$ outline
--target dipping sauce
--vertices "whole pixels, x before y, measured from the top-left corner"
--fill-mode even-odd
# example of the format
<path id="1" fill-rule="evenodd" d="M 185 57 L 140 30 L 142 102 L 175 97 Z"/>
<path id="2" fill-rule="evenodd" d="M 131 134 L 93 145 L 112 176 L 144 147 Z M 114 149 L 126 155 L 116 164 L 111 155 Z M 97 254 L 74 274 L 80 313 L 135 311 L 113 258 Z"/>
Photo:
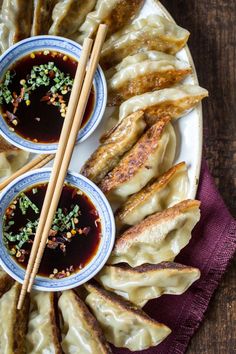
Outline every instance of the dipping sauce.
<path id="1" fill-rule="evenodd" d="M 78 62 L 74 59 L 62 53 L 47 51 L 41 51 L 32 53 L 24 57 L 15 63 L 5 75 L 0 85 L 0 98 L 1 112 L 10 129 L 25 139 L 38 143 L 55 143 L 59 141 L 60 134 L 65 116 L 76 71 Z M 85 125 L 91 116 L 94 108 L 95 98 L 94 88 L 92 88 L 83 120 L 82 127 Z"/>
<path id="2" fill-rule="evenodd" d="M 49 234 L 47 243 L 39 270 L 39 275 L 57 279 L 63 278 L 79 271 L 87 265 L 97 253 L 101 238 L 101 225 L 98 213 L 95 207 L 89 198 L 80 190 L 68 184 L 64 184 L 63 190 L 56 214 Z M 47 184 L 38 184 L 23 192 L 13 201 L 6 211 L 4 218 L 3 231 L 4 243 L 12 256 L 17 263 L 24 268 L 26 268 L 39 219 L 40 212 L 46 192 Z"/>

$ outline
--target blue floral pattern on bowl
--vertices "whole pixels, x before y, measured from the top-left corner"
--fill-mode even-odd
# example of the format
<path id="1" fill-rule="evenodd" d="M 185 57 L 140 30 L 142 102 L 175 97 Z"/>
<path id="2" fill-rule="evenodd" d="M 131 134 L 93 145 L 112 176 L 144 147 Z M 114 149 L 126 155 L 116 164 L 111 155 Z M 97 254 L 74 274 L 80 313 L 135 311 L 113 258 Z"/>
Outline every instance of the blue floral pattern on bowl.
<path id="1" fill-rule="evenodd" d="M 49 291 L 57 291 L 64 290 L 76 287 L 84 283 L 93 277 L 103 266 L 106 262 L 111 252 L 115 238 L 115 226 L 113 213 L 109 204 L 105 197 L 98 187 L 86 178 L 83 176 L 73 172 L 68 172 L 66 179 L 67 182 L 83 191 L 91 200 L 98 211 L 101 220 L 102 232 L 102 238 L 97 253 L 85 268 L 69 277 L 61 279 L 50 279 L 45 277 L 37 276 L 33 287 L 38 290 Z M 33 185 L 40 183 L 43 183 L 49 180 L 51 169 L 49 168 L 31 171 L 18 178 L 7 187 L 0 196 L 0 264 L 4 270 L 20 283 L 23 283 L 25 270 L 18 265 L 12 256 L 10 256 L 3 242 L 3 217 L 7 208 L 11 202 L 21 191 L 26 189 Z"/>
<path id="2" fill-rule="evenodd" d="M 22 57 L 34 51 L 47 50 L 58 51 L 73 57 L 78 61 L 81 55 L 82 47 L 74 41 L 62 37 L 52 36 L 36 36 L 24 40 L 9 48 L 0 58 L 0 79 L 2 79 L 7 70 L 18 60 Z M 95 74 L 93 83 L 95 91 L 95 102 L 92 114 L 88 121 L 80 131 L 77 139 L 77 143 L 83 141 L 88 138 L 97 127 L 103 116 L 106 106 L 107 92 L 106 81 L 102 70 L 99 66 Z M 17 147 L 36 153 L 52 153 L 56 152 L 58 144 L 56 143 L 38 143 L 32 142 L 9 130 L 9 126 L 0 113 L 0 132 L 3 137 Z"/>

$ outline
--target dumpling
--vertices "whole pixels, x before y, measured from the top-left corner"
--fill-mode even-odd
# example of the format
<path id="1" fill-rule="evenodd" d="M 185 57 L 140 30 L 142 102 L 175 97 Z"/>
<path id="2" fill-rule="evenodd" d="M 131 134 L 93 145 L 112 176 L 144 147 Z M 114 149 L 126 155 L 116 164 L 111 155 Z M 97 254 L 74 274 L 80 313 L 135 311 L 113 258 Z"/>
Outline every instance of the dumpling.
<path id="1" fill-rule="evenodd" d="M 49 31 L 49 34 L 54 35 L 58 35 L 74 39 L 78 34 L 79 28 L 85 19 L 87 14 L 92 11 L 95 5 L 96 0 L 59 0 L 55 7 L 53 11 L 52 17 L 53 21 L 52 25 Z"/>
<path id="2" fill-rule="evenodd" d="M 100 185 L 101 189 L 111 201 L 124 201 L 131 195 L 139 191 L 153 178 L 161 174 L 170 168 L 174 160 L 176 145 L 176 138 L 174 130 L 170 122 L 170 117 L 165 117 L 155 124 L 144 134 L 127 154 L 123 157 L 119 163 L 103 180 Z"/>
<path id="3" fill-rule="evenodd" d="M 97 322 L 81 299 L 71 290 L 63 292 L 59 299 L 59 303 L 58 304 L 61 311 L 64 324 L 62 330 L 62 346 L 64 354 L 113 354 Z"/>
<path id="4" fill-rule="evenodd" d="M 19 149 L 11 145 L 1 137 L 0 138 L 0 178 L 3 177 L 7 177 L 9 176 L 16 171 L 25 164 L 29 156 L 29 153 L 25 151 Z"/>
<path id="5" fill-rule="evenodd" d="M 34 0 L 34 9 L 33 22 L 32 26 L 31 33 L 32 36 L 48 34 L 49 29 L 52 23 L 52 12 L 54 7 L 58 0 Z"/>
<path id="6" fill-rule="evenodd" d="M 119 114 L 119 118 L 120 120 L 124 118 L 134 112 L 142 109 L 145 113 L 145 120 L 149 126 L 155 123 L 159 119 L 164 116 L 168 115 L 172 117 L 172 119 L 176 119 L 186 114 L 200 102 L 203 98 L 208 96 L 208 91 L 201 87 L 196 85 L 179 85 L 172 88 L 168 88 L 152 92 L 148 92 L 138 96 L 133 97 L 122 103 L 120 107 Z"/>
<path id="7" fill-rule="evenodd" d="M 100 324 L 108 341 L 117 347 L 125 347 L 132 351 L 143 350 L 160 343 L 172 332 L 169 328 L 163 324 L 159 323 L 151 318 L 139 308 L 115 294 L 102 289 L 96 285 L 86 283 L 85 287 L 89 294 L 86 298 L 86 302 L 89 306 Z"/>
<path id="8" fill-rule="evenodd" d="M 117 165 L 124 153 L 131 149 L 131 148 L 137 141 L 142 134 L 146 126 L 144 119 L 144 113 L 141 111 L 139 111 L 127 117 L 119 123 L 107 134 L 103 137 L 101 145 L 97 149 L 91 156 L 82 168 L 81 173 L 95 183 L 100 183 L 107 173 L 111 170 Z"/>
<path id="9" fill-rule="evenodd" d="M 144 0 L 98 0 L 94 11 L 88 14 L 85 21 L 80 28 L 81 35 L 77 38 L 79 42 L 83 42 L 86 37 L 93 36 L 97 30 L 99 24 L 103 23 L 108 25 L 108 31 L 107 35 L 108 37 L 115 32 L 128 23 L 132 21 L 143 4 Z"/>
<path id="10" fill-rule="evenodd" d="M 114 248 L 107 263 L 110 264 L 115 264 L 124 262 L 129 264 L 130 266 L 135 267 L 146 263 L 155 264 L 165 261 L 171 261 L 178 255 L 182 248 L 188 244 L 191 238 L 191 232 L 193 228 L 200 219 L 200 202 L 196 200 L 187 200 L 179 203 L 161 212 L 151 215 L 136 225 L 130 228 L 126 231 L 116 240 Z"/>
<path id="11" fill-rule="evenodd" d="M 20 283 L 15 283 L 8 292 L 5 293 L 0 299 L 0 319 L 1 317 L 0 326 L 0 353 L 5 354 L 20 354 L 25 353 L 25 338 L 27 330 L 28 319 L 29 309 L 29 296 L 27 295 L 24 302 L 23 306 L 21 310 L 17 310 L 17 305 L 21 287 Z"/>
<path id="12" fill-rule="evenodd" d="M 187 167 L 184 161 L 173 167 L 156 180 L 150 183 L 139 192 L 131 196 L 117 211 L 115 215 L 117 228 L 119 229 L 125 226 L 131 226 L 137 224 L 147 216 L 157 212 L 162 211 L 187 198 L 188 188 L 189 185 L 188 180 Z"/>
<path id="13" fill-rule="evenodd" d="M 108 80 L 108 93 L 109 91 L 108 101 L 109 105 L 119 105 L 124 101 L 134 96 L 143 94 L 143 93 L 165 88 L 172 86 L 182 80 L 183 80 L 186 75 L 190 74 L 192 70 L 189 64 L 176 58 L 177 57 L 156 51 L 149 51 L 145 52 L 142 52 L 126 58 L 113 69 L 111 68 L 108 72 L 108 77 L 110 71 L 113 75 Z"/>
<path id="14" fill-rule="evenodd" d="M 3 0 L 2 9 L 2 23 L 6 26 L 6 30 L 8 33 L 7 37 L 8 39 L 7 47 L 9 47 L 13 44 L 21 40 L 30 36 L 31 28 L 33 13 L 33 0 L 27 0 L 29 1 L 21 0 Z"/>
<path id="15" fill-rule="evenodd" d="M 59 329 L 57 326 L 57 322 L 55 308 L 56 294 L 48 292 L 33 292 L 31 295 L 31 309 L 29 317 L 28 332 L 26 338 L 26 342 L 27 354 L 39 354 L 43 353 L 48 354 L 62 354 L 62 351 L 59 340 Z"/>
<path id="16" fill-rule="evenodd" d="M 2 17 L 2 13 L 0 13 L 0 55 L 6 51 L 8 49 L 9 45 L 8 37 L 9 35 L 9 31 L 4 22 L 3 21 Z M 0 6 L 1 8 L 2 6 L 2 5 Z"/>
<path id="17" fill-rule="evenodd" d="M 13 285 L 14 281 L 8 274 L 1 269 L 0 270 L 0 297 L 6 292 L 10 289 L 11 286 Z"/>
<path id="18" fill-rule="evenodd" d="M 200 273 L 199 269 L 172 262 L 162 262 L 161 264 L 155 265 L 146 264 L 135 268 L 123 265 L 117 266 L 105 266 L 96 277 L 96 280 L 107 290 L 112 291 L 130 301 L 136 305 L 142 307 L 150 300 L 159 297 L 164 294 L 179 295 L 183 293 L 200 277 Z"/>
<path id="19" fill-rule="evenodd" d="M 146 50 L 155 50 L 167 53 L 168 54 L 175 54 L 186 45 L 190 33 L 173 22 L 168 20 L 165 18 L 158 15 L 150 15 L 145 18 L 140 19 L 129 25 L 128 25 L 116 33 L 107 40 L 104 45 L 101 57 L 101 64 L 105 69 L 115 65 L 128 56 Z"/>

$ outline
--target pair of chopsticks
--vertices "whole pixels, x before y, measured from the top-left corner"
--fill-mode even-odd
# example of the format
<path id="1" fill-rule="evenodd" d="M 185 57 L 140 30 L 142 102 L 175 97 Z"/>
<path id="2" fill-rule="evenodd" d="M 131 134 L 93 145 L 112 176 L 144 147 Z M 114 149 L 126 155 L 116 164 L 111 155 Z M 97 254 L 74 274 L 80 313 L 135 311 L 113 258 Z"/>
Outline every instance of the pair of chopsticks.
<path id="1" fill-rule="evenodd" d="M 8 184 L 15 180 L 16 178 L 29 171 L 32 170 L 43 167 L 44 166 L 52 160 L 55 156 L 54 154 L 44 154 L 37 156 L 37 157 L 29 162 L 24 166 L 0 183 L 0 191 L 5 188 Z"/>
<path id="2" fill-rule="evenodd" d="M 93 80 L 98 64 L 102 48 L 107 32 L 107 26 L 103 24 L 99 26 L 87 71 L 86 68 L 93 42 L 90 38 L 85 39 L 78 67 L 76 73 L 67 112 L 63 126 L 55 159 L 47 190 L 41 212 L 38 225 L 24 279 L 17 307 L 17 309 L 21 309 L 27 292 L 31 291 L 33 283 L 39 268 L 55 213 L 57 209 L 64 183 L 76 140 L 82 121 L 91 89 Z"/>

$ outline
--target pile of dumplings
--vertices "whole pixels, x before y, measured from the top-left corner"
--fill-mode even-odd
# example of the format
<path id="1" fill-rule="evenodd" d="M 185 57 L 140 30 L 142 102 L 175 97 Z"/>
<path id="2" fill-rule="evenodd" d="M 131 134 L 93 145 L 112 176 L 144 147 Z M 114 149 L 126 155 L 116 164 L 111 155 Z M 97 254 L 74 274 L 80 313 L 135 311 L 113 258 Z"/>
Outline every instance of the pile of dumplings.
<path id="1" fill-rule="evenodd" d="M 0 353 L 33 354 L 47 353 L 54 354 L 103 354 L 112 353 L 111 345 L 136 351 L 158 345 L 171 333 L 171 329 L 149 317 L 142 308 L 150 300 L 166 294 L 181 295 L 200 277 L 199 269 L 174 262 L 175 258 L 190 241 L 192 230 L 200 218 L 200 201 L 188 199 L 188 173 L 185 161 L 174 164 L 176 152 L 176 134 L 172 123 L 196 107 L 203 98 L 208 96 L 208 91 L 196 85 L 188 85 L 181 83 L 193 71 L 189 64 L 178 59 L 175 54 L 185 46 L 188 40 L 189 32 L 163 17 L 154 15 L 136 19 L 145 1 L 141 0 L 28 0 L 1 0 L 0 4 L 2 8 L 0 19 L 0 52 L 4 52 L 12 44 L 31 35 L 50 34 L 68 37 L 81 44 L 86 36 L 94 37 L 100 23 L 106 23 L 109 27 L 107 40 L 104 45 L 101 58 L 101 65 L 104 69 L 108 85 L 108 105 L 116 108 L 115 125 L 101 137 L 99 146 L 82 168 L 81 173 L 99 186 L 114 207 L 117 232 L 117 238 L 108 262 L 93 280 L 74 290 L 69 290 L 58 294 L 54 293 L 34 292 L 27 299 L 21 312 L 17 311 L 16 306 L 20 286 L 1 270 L 0 275 L 0 318 L 5 318 L 0 324 Z"/>

